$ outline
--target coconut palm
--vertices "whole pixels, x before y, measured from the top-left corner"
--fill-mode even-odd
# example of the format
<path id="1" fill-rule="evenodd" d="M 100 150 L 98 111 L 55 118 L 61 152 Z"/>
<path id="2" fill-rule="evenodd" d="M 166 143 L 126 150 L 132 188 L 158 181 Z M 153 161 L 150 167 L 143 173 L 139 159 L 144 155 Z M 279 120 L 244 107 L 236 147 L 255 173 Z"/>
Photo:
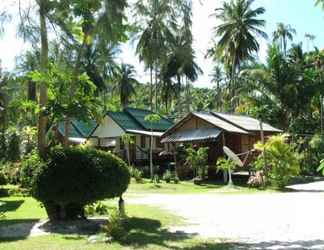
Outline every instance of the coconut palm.
<path id="1" fill-rule="evenodd" d="M 139 28 L 139 32 L 138 41 L 136 49 L 136 53 L 139 57 L 140 61 L 144 62 L 145 66 L 150 70 L 150 82 L 151 86 L 150 91 L 151 108 L 153 111 L 153 70 L 155 73 L 155 98 L 156 110 L 157 108 L 157 96 L 158 72 L 161 61 L 173 40 L 174 38 L 172 30 L 175 26 L 173 13 L 174 11 L 171 1 L 167 0 L 152 0 L 146 1 L 140 0 L 135 3 L 135 15 L 141 18 L 137 21 L 137 25 Z"/>
<path id="2" fill-rule="evenodd" d="M 120 102 L 122 107 L 124 108 L 128 106 L 130 97 L 136 94 L 135 87 L 135 86 L 139 84 L 139 82 L 135 79 L 134 74 L 135 76 L 135 70 L 133 66 L 131 65 L 126 64 L 122 64 L 118 70 L 117 69 L 116 80 L 116 85 L 115 89 L 116 89 L 120 96 Z"/>
<path id="3" fill-rule="evenodd" d="M 257 37 L 267 38 L 267 34 L 262 29 L 265 25 L 265 20 L 257 18 L 265 12 L 265 10 L 262 6 L 255 9 L 251 8 L 255 0 L 232 0 L 228 2 L 224 2 L 221 8 L 216 9 L 215 16 L 222 23 L 215 27 L 215 35 L 220 38 L 214 51 L 217 54 L 213 57 L 224 58 L 227 65 L 231 65 L 231 73 L 230 73 L 232 89 L 235 90 L 235 77 L 240 68 L 242 62 L 249 59 L 258 51 L 260 46 Z M 234 90 L 231 96 L 235 95 Z"/>
<path id="4" fill-rule="evenodd" d="M 177 89 L 181 89 L 184 80 L 185 80 L 186 86 L 186 103 L 188 113 L 190 110 L 189 92 L 190 88 L 189 87 L 190 81 L 193 82 L 197 80 L 199 75 L 203 73 L 201 68 L 198 65 L 195 60 L 195 53 L 192 46 L 193 41 L 192 30 L 192 5 L 191 1 L 185 1 L 182 4 L 182 23 L 177 32 L 178 35 L 175 37 L 174 44 L 172 44 L 171 50 L 166 60 L 164 67 L 163 73 L 163 77 L 168 85 L 169 80 L 167 79 L 175 78 L 178 85 Z"/>
<path id="5" fill-rule="evenodd" d="M 273 41 L 277 43 L 279 46 L 282 52 L 283 52 L 285 56 L 287 51 L 287 46 L 288 40 L 293 41 L 293 37 L 296 33 L 296 30 L 289 25 L 285 25 L 284 23 L 279 23 L 278 22 L 276 31 L 273 32 Z"/>
<path id="6" fill-rule="evenodd" d="M 316 36 L 312 34 L 308 33 L 306 33 L 305 36 L 307 43 L 307 51 L 311 50 L 310 49 L 310 45 L 312 45 L 314 48 L 314 41 L 316 38 Z"/>
<path id="7" fill-rule="evenodd" d="M 324 0 L 316 0 L 316 3 L 314 3 L 318 6 L 321 6 L 324 10 Z"/>

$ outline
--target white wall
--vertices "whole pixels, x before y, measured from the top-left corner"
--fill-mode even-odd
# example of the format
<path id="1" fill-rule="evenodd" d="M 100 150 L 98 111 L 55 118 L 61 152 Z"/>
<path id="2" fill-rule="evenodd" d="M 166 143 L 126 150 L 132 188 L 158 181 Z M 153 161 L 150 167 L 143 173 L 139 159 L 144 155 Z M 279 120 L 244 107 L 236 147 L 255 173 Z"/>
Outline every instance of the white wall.
<path id="1" fill-rule="evenodd" d="M 114 121 L 108 116 L 105 116 L 105 117 L 101 123 L 94 132 L 92 136 L 102 138 L 114 138 L 122 136 L 124 134 L 125 134 L 124 130 Z"/>

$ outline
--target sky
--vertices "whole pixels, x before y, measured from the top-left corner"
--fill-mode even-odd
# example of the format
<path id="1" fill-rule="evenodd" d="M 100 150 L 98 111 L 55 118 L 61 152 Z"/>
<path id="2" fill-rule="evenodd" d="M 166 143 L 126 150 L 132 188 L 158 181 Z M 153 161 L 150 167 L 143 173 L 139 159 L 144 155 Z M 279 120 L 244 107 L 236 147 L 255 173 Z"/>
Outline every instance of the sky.
<path id="1" fill-rule="evenodd" d="M 254 7 L 262 6 L 266 8 L 266 13 L 261 17 L 266 20 L 266 25 L 265 30 L 269 36 L 269 41 L 259 39 L 260 45 L 260 50 L 258 54 L 261 61 L 264 61 L 266 57 L 268 44 L 271 38 L 271 35 L 276 28 L 277 22 L 282 22 L 290 25 L 297 30 L 297 34 L 294 40 L 296 43 L 302 41 L 305 49 L 306 50 L 315 46 L 324 50 L 324 11 L 319 7 L 314 7 L 314 0 L 255 0 Z M 213 37 L 213 28 L 220 23 L 217 19 L 211 15 L 217 7 L 219 7 L 222 1 L 218 0 L 193 0 L 193 24 L 194 46 L 196 53 L 198 65 L 202 68 L 204 72 L 194 84 L 196 87 L 212 87 L 211 79 L 210 75 L 214 64 L 211 60 L 205 58 L 206 51 L 211 45 L 211 41 Z M 14 68 L 15 64 L 15 57 L 30 47 L 16 36 L 16 21 L 18 18 L 18 8 L 17 0 L 0 0 L 0 12 L 5 9 L 9 10 L 13 16 L 13 21 L 5 26 L 5 34 L 0 39 L 0 56 L 2 67 L 6 70 L 10 70 Z M 138 60 L 134 52 L 135 48 L 134 44 L 122 45 L 122 52 L 119 59 L 123 62 L 131 64 L 135 66 L 138 74 L 137 78 L 141 82 L 146 82 L 149 78 L 142 65 Z M 308 44 L 303 36 L 307 33 L 315 35 L 316 39 L 313 44 Z M 27 4 L 30 0 L 21 0 L 21 4 Z"/>

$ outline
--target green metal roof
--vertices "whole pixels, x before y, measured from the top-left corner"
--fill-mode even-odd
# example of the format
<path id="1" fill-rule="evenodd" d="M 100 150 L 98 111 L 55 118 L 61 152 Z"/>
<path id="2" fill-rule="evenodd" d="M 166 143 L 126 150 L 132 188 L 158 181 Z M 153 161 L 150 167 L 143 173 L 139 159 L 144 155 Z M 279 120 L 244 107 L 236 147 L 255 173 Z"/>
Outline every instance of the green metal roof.
<path id="1" fill-rule="evenodd" d="M 94 121 L 89 121 L 85 122 L 83 121 L 79 121 L 74 119 L 70 122 L 69 127 L 69 136 L 67 137 L 78 138 L 87 138 L 95 127 L 96 126 L 96 122 Z M 64 122 L 60 122 L 58 126 L 58 130 L 63 136 L 64 134 Z"/>
<path id="2" fill-rule="evenodd" d="M 97 125 L 95 121 L 91 120 L 89 121 L 85 121 L 73 120 L 72 122 L 75 127 L 76 127 L 79 132 L 81 132 L 84 137 L 88 137 L 93 130 L 96 126 Z"/>
<path id="3" fill-rule="evenodd" d="M 149 130 L 160 131 L 164 131 L 171 127 L 173 124 L 172 122 L 165 118 L 161 116 L 159 117 L 161 118 L 158 122 L 152 123 L 145 121 L 145 117 L 148 115 L 154 114 L 153 112 L 146 110 L 131 108 L 126 108 L 125 111 L 127 113 L 133 117 L 144 129 Z"/>
<path id="4" fill-rule="evenodd" d="M 126 108 L 124 111 L 120 112 L 108 112 L 107 115 L 109 115 L 119 126 L 125 130 L 147 130 L 147 131 L 151 130 L 151 126 L 153 131 L 164 131 L 166 130 L 173 125 L 172 122 L 167 119 L 163 117 L 162 116 L 160 121 L 152 124 L 149 122 L 145 121 L 145 117 L 148 115 L 154 114 L 153 112 L 146 110 L 131 108 Z"/>
<path id="5" fill-rule="evenodd" d="M 111 117 L 122 129 L 127 130 L 141 130 L 143 129 L 141 125 L 128 114 L 125 112 L 108 112 L 107 115 Z"/>
<path id="6" fill-rule="evenodd" d="M 68 137 L 79 138 L 83 138 L 83 136 L 70 122 L 69 127 L 69 133 Z M 61 135 L 64 135 L 65 131 L 64 133 L 64 122 L 60 122 L 58 126 L 58 130 Z"/>

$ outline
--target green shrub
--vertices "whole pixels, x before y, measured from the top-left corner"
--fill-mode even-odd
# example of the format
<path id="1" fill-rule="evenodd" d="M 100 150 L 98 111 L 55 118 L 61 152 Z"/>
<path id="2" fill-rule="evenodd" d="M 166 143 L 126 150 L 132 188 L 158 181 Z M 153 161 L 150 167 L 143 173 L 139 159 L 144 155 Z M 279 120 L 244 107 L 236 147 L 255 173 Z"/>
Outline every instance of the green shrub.
<path id="1" fill-rule="evenodd" d="M 153 183 L 156 185 L 160 184 L 160 178 L 158 174 L 155 174 L 153 177 Z"/>
<path id="2" fill-rule="evenodd" d="M 266 182 L 279 187 L 283 187 L 288 184 L 289 180 L 293 177 L 298 175 L 300 171 L 299 163 L 298 158 L 298 154 L 294 151 L 293 147 L 286 143 L 285 142 L 285 135 L 271 136 L 268 141 L 264 145 L 261 143 L 256 144 L 255 148 L 261 152 L 257 159 L 254 163 L 254 168 L 258 171 L 262 171 L 266 178 Z"/>
<path id="3" fill-rule="evenodd" d="M 37 129 L 36 127 L 24 126 L 21 132 L 21 142 L 23 150 L 22 154 L 26 155 L 30 153 L 34 150 L 36 150 L 37 144 Z"/>
<path id="4" fill-rule="evenodd" d="M 6 139 L 7 148 L 6 153 L 6 158 L 8 161 L 15 162 L 19 161 L 20 159 L 21 152 L 20 151 L 20 142 L 21 144 L 20 136 L 16 128 L 14 127 L 12 127 L 7 130 L 5 135 Z"/>
<path id="5" fill-rule="evenodd" d="M 0 188 L 0 197 L 8 197 L 12 196 L 19 197 L 24 197 L 30 195 L 28 190 L 23 188 L 18 187 L 20 186 L 15 186 L 9 185 L 8 186 L 4 186 Z"/>
<path id="6" fill-rule="evenodd" d="M 220 170 L 227 174 L 228 174 L 228 185 L 233 185 L 232 178 L 232 172 L 235 168 L 236 166 L 233 160 L 229 159 L 221 158 L 217 160 L 216 166 L 217 170 Z M 225 177 L 224 178 L 225 180 Z"/>
<path id="7" fill-rule="evenodd" d="M 34 150 L 28 155 L 24 157 L 21 163 L 20 174 L 20 183 L 22 187 L 26 188 L 30 188 L 32 187 L 32 183 L 33 177 L 37 168 L 41 167 L 42 163 L 43 165 L 44 163 L 39 156 L 36 150 Z"/>
<path id="8" fill-rule="evenodd" d="M 109 216 L 107 223 L 103 226 L 103 231 L 108 235 L 106 236 L 110 237 L 114 240 L 123 240 L 126 236 L 127 238 L 127 233 L 124 227 L 122 218 L 117 211 L 113 211 Z"/>
<path id="9" fill-rule="evenodd" d="M 95 202 L 97 203 L 90 204 L 85 207 L 85 214 L 88 216 L 103 215 L 107 215 L 108 213 L 108 206 L 101 202 Z"/>
<path id="10" fill-rule="evenodd" d="M 1 170 L 0 173 L 0 185 L 6 185 L 7 183 L 7 179 L 5 175 Z"/>
<path id="11" fill-rule="evenodd" d="M 11 184 L 15 185 L 19 184 L 20 176 L 20 163 L 18 162 L 7 162 L 3 164 L 1 168 L 2 168 L 1 172 L 5 177 L 8 183 Z"/>
<path id="12" fill-rule="evenodd" d="M 174 182 L 174 184 L 178 184 L 180 181 L 179 177 L 177 176 L 175 176 L 173 180 Z"/>
<path id="13" fill-rule="evenodd" d="M 189 147 L 187 148 L 186 149 L 186 164 L 190 166 L 194 171 L 195 173 L 195 177 L 199 177 L 200 179 L 204 180 L 205 178 L 207 167 L 208 149 L 210 148 L 206 147 L 201 147 L 198 149 L 194 149 L 193 147 Z"/>
<path id="14" fill-rule="evenodd" d="M 137 183 L 142 183 L 143 181 L 143 177 L 142 179 L 143 172 L 138 169 L 134 167 L 131 167 L 130 169 L 131 177 L 133 177 Z"/>
<path id="15" fill-rule="evenodd" d="M 163 179 L 166 183 L 170 183 L 172 179 L 172 174 L 170 170 L 168 170 L 164 173 L 163 178 Z"/>
<path id="16" fill-rule="evenodd" d="M 37 169 L 33 179 L 33 184 L 32 193 L 35 198 L 43 203 L 49 216 L 50 220 L 63 220 L 73 218 L 84 217 L 84 206 L 103 199 L 119 197 L 126 191 L 130 181 L 130 173 L 126 163 L 119 158 L 109 153 L 89 148 L 79 147 L 70 147 L 66 148 L 56 147 L 48 155 L 48 162 Z"/>
<path id="17" fill-rule="evenodd" d="M 302 173 L 308 175 L 312 175 L 316 174 L 316 170 L 319 165 L 321 160 L 324 159 L 324 137 L 319 134 L 315 134 L 314 136 L 309 139 L 310 138 L 305 138 L 298 140 L 296 144 L 297 144 L 301 153 L 302 158 L 301 159 L 301 169 Z"/>

